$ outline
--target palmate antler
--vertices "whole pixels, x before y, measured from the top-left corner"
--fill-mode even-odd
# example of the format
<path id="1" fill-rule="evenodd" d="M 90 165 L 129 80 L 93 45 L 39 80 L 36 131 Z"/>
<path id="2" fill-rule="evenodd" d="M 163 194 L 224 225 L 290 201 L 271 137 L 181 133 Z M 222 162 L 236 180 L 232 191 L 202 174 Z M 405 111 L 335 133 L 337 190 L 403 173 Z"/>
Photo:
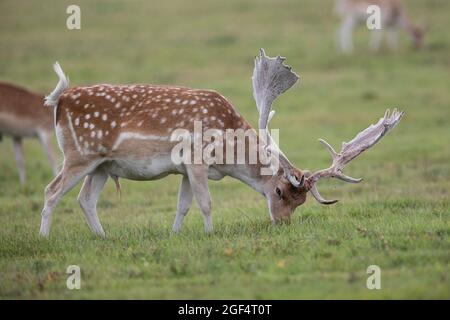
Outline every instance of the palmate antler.
<path id="1" fill-rule="evenodd" d="M 379 120 L 376 124 L 372 125 L 357 135 L 354 139 L 347 143 L 343 142 L 341 152 L 337 153 L 324 139 L 318 139 L 327 149 L 331 155 L 333 160 L 332 164 L 329 168 L 318 171 L 308 177 L 305 184 L 306 186 L 317 201 L 323 204 L 332 204 L 338 201 L 336 200 L 326 200 L 322 198 L 317 189 L 315 183 L 321 178 L 337 178 L 346 182 L 355 183 L 362 181 L 362 179 L 356 179 L 345 175 L 342 171 L 346 164 L 355 158 L 364 151 L 376 144 L 382 137 L 396 126 L 400 121 L 404 114 L 404 112 L 399 112 L 395 108 L 391 114 L 389 108 L 385 113 L 384 117 Z"/>
<path id="2" fill-rule="evenodd" d="M 301 186 L 304 181 L 298 181 L 293 173 L 293 167 L 287 158 L 282 152 L 269 134 L 268 125 L 273 116 L 276 111 L 271 110 L 273 101 L 281 94 L 293 86 L 298 81 L 299 76 L 291 70 L 291 67 L 284 65 L 285 58 L 279 56 L 272 58 L 266 56 L 264 49 L 260 49 L 260 54 L 255 59 L 255 65 L 252 78 L 253 90 L 253 94 L 259 114 L 259 128 L 261 133 L 260 137 L 262 141 L 264 149 L 272 161 L 277 161 L 283 170 L 286 178 L 296 187 Z"/>

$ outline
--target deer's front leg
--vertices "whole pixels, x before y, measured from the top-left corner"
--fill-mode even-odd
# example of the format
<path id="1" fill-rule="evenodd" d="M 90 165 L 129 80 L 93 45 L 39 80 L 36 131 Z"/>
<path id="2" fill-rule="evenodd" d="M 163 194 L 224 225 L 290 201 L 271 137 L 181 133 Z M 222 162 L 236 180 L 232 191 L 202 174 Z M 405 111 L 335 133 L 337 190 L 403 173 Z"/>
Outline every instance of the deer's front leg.
<path id="1" fill-rule="evenodd" d="M 197 202 L 204 217 L 204 224 L 206 233 L 210 233 L 213 229 L 211 215 L 211 201 L 210 194 L 208 186 L 208 165 L 193 165 L 186 165 L 186 169 L 191 188 Z"/>
<path id="2" fill-rule="evenodd" d="M 179 191 L 178 198 L 177 211 L 174 223 L 172 228 L 173 232 L 178 232 L 181 228 L 182 222 L 184 218 L 188 212 L 192 204 L 193 195 L 188 176 L 183 176 L 180 186 Z"/>

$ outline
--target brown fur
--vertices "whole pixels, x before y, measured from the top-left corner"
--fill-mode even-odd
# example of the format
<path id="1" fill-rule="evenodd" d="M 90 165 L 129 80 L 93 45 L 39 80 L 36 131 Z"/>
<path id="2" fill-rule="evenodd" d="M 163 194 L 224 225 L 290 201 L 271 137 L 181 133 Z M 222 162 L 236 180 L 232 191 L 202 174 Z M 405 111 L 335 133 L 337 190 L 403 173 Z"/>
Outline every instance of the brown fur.
<path id="1" fill-rule="evenodd" d="M 113 145 L 121 132 L 132 132 L 145 135 L 154 135 L 169 138 L 174 130 L 181 128 L 193 131 L 195 119 L 203 122 L 203 130 L 210 129 L 233 129 L 242 128 L 247 129 L 251 126 L 243 119 L 226 99 L 215 91 L 190 89 L 182 87 L 178 87 L 143 85 L 98 85 L 90 87 L 76 87 L 68 89 L 62 94 L 59 101 L 56 119 L 57 125 L 62 123 L 65 128 L 70 118 L 76 136 L 80 145 L 89 149 L 90 153 L 106 155 L 112 151 Z M 72 140 L 72 136 L 65 134 L 65 140 Z M 67 141 L 70 145 L 73 141 Z"/>
<path id="2" fill-rule="evenodd" d="M 0 133 L 13 136 L 36 136 L 39 129 L 49 131 L 53 131 L 53 113 L 51 109 L 43 107 L 43 95 L 32 92 L 24 88 L 4 82 L 0 82 Z"/>

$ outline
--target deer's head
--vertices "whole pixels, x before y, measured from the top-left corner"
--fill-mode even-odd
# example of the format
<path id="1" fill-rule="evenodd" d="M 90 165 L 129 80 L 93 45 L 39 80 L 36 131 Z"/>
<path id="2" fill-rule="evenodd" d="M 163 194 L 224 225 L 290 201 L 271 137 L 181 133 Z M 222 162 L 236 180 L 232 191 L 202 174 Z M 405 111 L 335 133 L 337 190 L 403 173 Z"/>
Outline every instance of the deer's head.
<path id="1" fill-rule="evenodd" d="M 304 185 L 293 185 L 286 177 L 282 168 L 280 168 L 276 174 L 268 178 L 264 186 L 264 193 L 268 202 L 268 206 L 271 219 L 275 222 L 285 220 L 289 220 L 296 208 L 305 202 L 308 190 L 306 189 L 304 183 L 305 175 L 300 169 L 293 168 L 293 175 Z"/>
<path id="2" fill-rule="evenodd" d="M 348 143 L 344 142 L 339 153 L 323 139 L 319 139 L 329 152 L 332 158 L 332 165 L 328 168 L 311 173 L 305 170 L 300 170 L 292 165 L 269 134 L 268 125 L 275 112 L 271 110 L 273 101 L 281 94 L 293 86 L 300 77 L 282 62 L 286 59 L 279 56 L 275 58 L 266 57 L 264 50 L 260 48 L 260 54 L 255 60 L 255 66 L 252 79 L 253 87 L 253 94 L 260 115 L 259 119 L 260 139 L 267 156 L 271 161 L 271 167 L 277 168 L 271 172 L 272 174 L 265 178 L 264 193 L 268 201 L 269 210 L 272 221 L 288 220 L 298 206 L 302 205 L 306 200 L 307 192 L 311 194 L 319 203 L 327 205 L 336 203 L 338 200 L 326 200 L 321 196 L 316 187 L 316 182 L 321 178 L 336 178 L 349 183 L 359 183 L 363 179 L 355 179 L 342 173 L 344 166 L 364 151 L 376 144 L 382 137 L 399 123 L 404 113 L 395 110 L 391 114 L 388 109 L 384 116 L 375 124 L 362 131 Z"/>

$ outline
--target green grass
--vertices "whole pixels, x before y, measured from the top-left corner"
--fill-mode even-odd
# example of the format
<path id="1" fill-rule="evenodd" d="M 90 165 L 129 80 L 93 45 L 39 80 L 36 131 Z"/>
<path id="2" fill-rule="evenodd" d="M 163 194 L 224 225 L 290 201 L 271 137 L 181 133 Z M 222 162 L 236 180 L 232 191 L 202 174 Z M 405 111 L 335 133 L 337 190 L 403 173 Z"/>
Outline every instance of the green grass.
<path id="1" fill-rule="evenodd" d="M 123 181 L 123 198 L 118 199 L 112 181 L 107 184 L 99 203 L 99 215 L 107 234 L 106 240 L 91 236 L 76 200 L 77 188 L 64 197 L 56 209 L 50 239 L 39 239 L 38 233 L 44 186 L 51 180 L 51 172 L 37 142 L 30 140 L 25 144 L 29 182 L 25 188 L 19 188 L 10 140 L 6 139 L 0 144 L 0 298 L 54 298 L 288 298 L 450 298 L 450 203 L 449 90 L 450 41 L 448 15 L 450 3 L 444 0 L 407 1 L 411 17 L 429 27 L 425 50 L 412 52 L 404 34 L 398 52 L 367 53 L 367 31 L 360 27 L 356 36 L 356 53 L 350 57 L 337 55 L 334 49 L 334 37 L 338 22 L 331 12 L 332 1 L 263 0 L 191 1 L 78 1 L 82 10 L 82 31 L 70 31 L 65 28 L 65 9 L 72 1 L 0 1 L 0 78 L 48 93 L 58 81 L 50 65 L 58 59 L 74 85 L 100 83 L 157 83 L 216 89 L 229 98 L 242 114 L 255 125 L 257 118 L 250 82 L 254 56 L 262 46 L 269 55 L 283 54 L 302 78 L 301 83 L 278 100 L 272 128 L 281 128 L 281 148 L 299 168 L 319 169 L 329 165 L 328 153 L 316 142 L 320 136 L 337 146 L 383 114 L 385 108 L 398 106 L 407 112 L 401 124 L 382 142 L 346 169 L 349 175 L 366 178 L 361 185 L 348 185 L 334 181 L 321 181 L 320 188 L 324 196 L 342 199 L 332 207 L 321 206 L 310 200 L 297 210 L 290 225 L 270 226 L 265 200 L 246 186 L 231 179 L 211 183 L 215 233 L 204 235 L 201 215 L 196 207 L 191 210 L 179 235 L 170 233 L 176 207 L 178 175 L 148 183 Z M 82 290 L 66 289 L 66 267 L 72 264 L 80 265 L 82 273 Z M 381 267 L 382 290 L 368 290 L 366 268 L 373 263 Z"/>

